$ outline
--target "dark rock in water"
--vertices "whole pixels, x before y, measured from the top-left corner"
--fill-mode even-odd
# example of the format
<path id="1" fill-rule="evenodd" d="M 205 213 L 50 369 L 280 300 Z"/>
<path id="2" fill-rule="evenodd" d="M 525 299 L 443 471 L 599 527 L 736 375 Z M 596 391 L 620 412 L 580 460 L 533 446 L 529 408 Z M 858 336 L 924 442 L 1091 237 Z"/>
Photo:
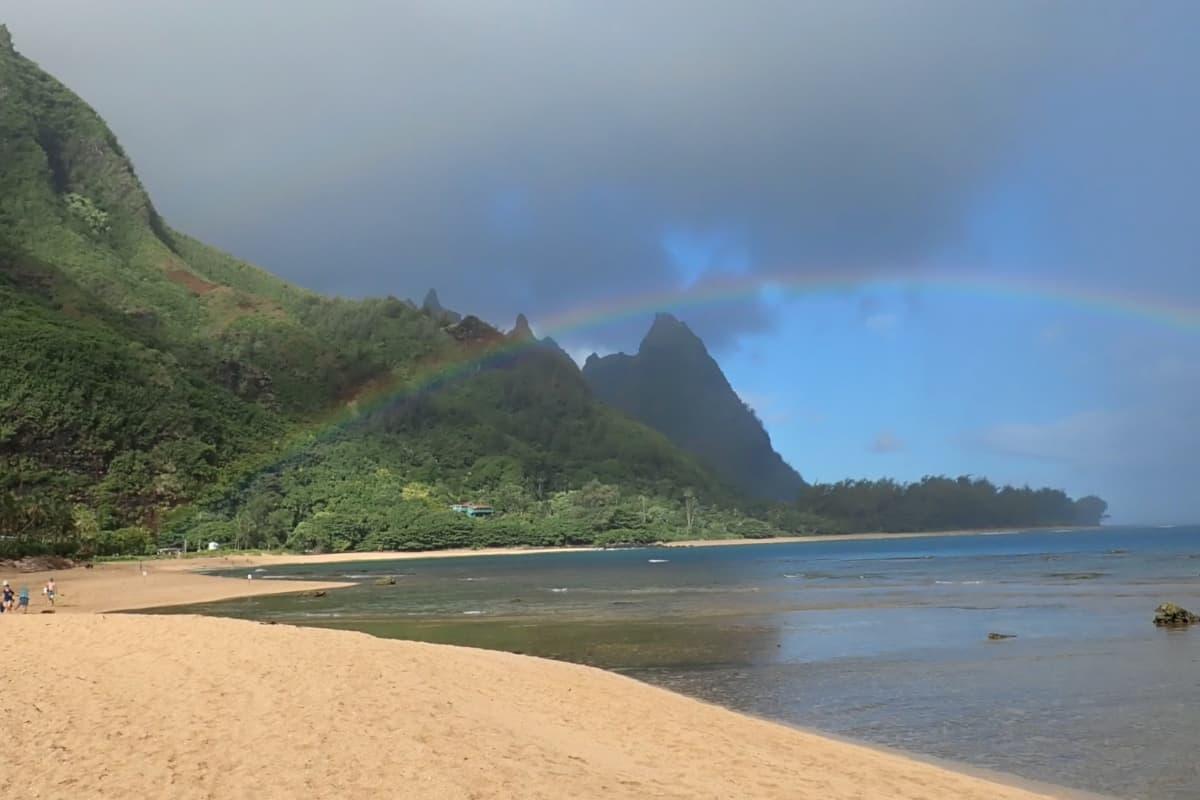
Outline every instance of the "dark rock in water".
<path id="1" fill-rule="evenodd" d="M 326 590 L 315 590 L 305 594 L 307 596 L 315 598 L 324 597 L 328 594 Z"/>
<path id="2" fill-rule="evenodd" d="M 374 584 L 378 586 L 388 586 L 396 584 L 396 579 L 392 575 L 387 577 L 383 577 L 375 580 Z"/>
<path id="3" fill-rule="evenodd" d="M 1161 627 L 1176 627 L 1185 626 L 1196 623 L 1200 623 L 1200 617 L 1176 604 L 1167 602 L 1160 605 L 1155 609 L 1154 624 Z"/>
<path id="4" fill-rule="evenodd" d="M 1016 634 L 1009 634 L 994 632 L 988 632 L 987 638 L 994 641 L 1007 639 L 1016 638 Z"/>

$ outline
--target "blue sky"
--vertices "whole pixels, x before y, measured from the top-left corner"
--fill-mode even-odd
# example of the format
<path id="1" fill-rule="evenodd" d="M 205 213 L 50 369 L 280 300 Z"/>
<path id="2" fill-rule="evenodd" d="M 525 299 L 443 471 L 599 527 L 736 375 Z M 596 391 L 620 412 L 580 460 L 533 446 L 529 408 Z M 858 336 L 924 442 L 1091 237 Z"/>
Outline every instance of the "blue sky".
<path id="1" fill-rule="evenodd" d="M 1200 329 L 1066 303 L 905 285 L 905 279 L 934 272 L 996 280 L 1032 278 L 1071 292 L 1104 292 L 1136 302 L 1200 309 L 1200 238 L 1195 196 L 1200 182 L 1200 58 L 1194 45 L 1200 5 L 1182 0 L 965 3 L 956 0 L 728 3 L 705 0 L 492 3 L 452 0 L 431 4 L 367 0 L 339 7 L 315 0 L 62 2 L 15 0 L 2 12 L 18 48 L 78 91 L 111 122 L 163 213 L 174 225 L 306 286 L 332 294 L 420 296 L 433 285 L 446 306 L 506 324 L 520 311 L 538 320 L 655 293 L 679 297 L 677 313 L 706 340 L 739 392 L 759 411 L 781 453 L 809 479 L 966 473 L 1105 496 L 1117 521 L 1199 520 Z M 742 294 L 726 303 L 692 305 L 687 295 L 713 278 L 840 273 L 857 279 L 839 292 Z M 647 316 L 553 334 L 575 354 L 634 349 L 651 318 Z"/>

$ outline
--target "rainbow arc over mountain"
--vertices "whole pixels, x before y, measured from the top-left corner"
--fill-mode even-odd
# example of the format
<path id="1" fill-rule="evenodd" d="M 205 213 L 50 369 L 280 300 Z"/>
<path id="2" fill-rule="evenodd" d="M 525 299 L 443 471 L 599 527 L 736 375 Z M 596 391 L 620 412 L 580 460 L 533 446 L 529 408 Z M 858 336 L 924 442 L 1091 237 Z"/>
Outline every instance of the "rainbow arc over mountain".
<path id="1" fill-rule="evenodd" d="M 766 295 L 795 297 L 843 294 L 865 289 L 906 291 L 1012 301 L 1036 301 L 1102 316 L 1122 318 L 1190 334 L 1200 333 L 1200 309 L 1177 304 L 1158 298 L 1140 297 L 1043 279 L 946 272 L 891 278 L 874 274 L 858 274 L 842 270 L 823 273 L 807 271 L 800 273 L 760 273 L 728 276 L 708 280 L 683 290 L 640 294 L 605 303 L 582 306 L 544 318 L 538 326 L 543 336 L 556 338 L 663 311 L 678 313 Z M 430 365 L 416 373 L 379 380 L 351 401 L 322 418 L 285 446 L 282 458 L 274 461 L 277 466 L 293 453 L 316 440 L 336 433 L 362 416 L 400 402 L 437 391 L 483 369 L 540 345 L 538 341 L 507 338 L 495 344 L 472 351 L 460 359 Z"/>

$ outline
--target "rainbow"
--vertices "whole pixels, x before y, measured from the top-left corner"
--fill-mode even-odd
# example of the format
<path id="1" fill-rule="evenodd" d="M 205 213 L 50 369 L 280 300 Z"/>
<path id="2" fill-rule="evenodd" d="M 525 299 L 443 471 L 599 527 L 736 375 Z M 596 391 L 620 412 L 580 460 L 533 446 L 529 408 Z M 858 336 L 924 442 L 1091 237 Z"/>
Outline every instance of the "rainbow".
<path id="1" fill-rule="evenodd" d="M 1042 302 L 1104 316 L 1123 318 L 1188 333 L 1200 332 L 1200 309 L 1153 298 L 1140 298 L 1041 279 L 943 272 L 892 277 L 878 273 L 842 272 L 764 273 L 725 276 L 707 280 L 682 290 L 652 292 L 552 314 L 539 325 L 543 335 L 556 338 L 662 311 L 678 312 L 760 297 L 770 292 L 786 297 L 844 294 L 860 290 L 904 290 L 993 299 Z M 493 366 L 538 345 L 537 341 L 504 340 L 451 362 L 428 365 L 414 375 L 394 376 L 375 382 L 350 401 L 293 436 L 263 471 L 275 469 L 312 442 L 332 435 L 367 414 L 410 399 L 435 392 L 485 368 Z"/>
<path id="2" fill-rule="evenodd" d="M 855 272 L 840 270 L 835 272 L 773 273 L 729 276 L 704 281 L 688 289 L 646 294 L 620 300 L 610 304 L 577 309 L 548 317 L 542 326 L 550 336 L 558 336 L 660 311 L 676 311 L 757 297 L 772 290 L 787 296 L 847 293 L 864 289 L 914 290 L 1007 300 L 1030 300 L 1074 308 L 1102 315 L 1128 318 L 1189 332 L 1200 330 L 1200 308 L 1172 304 L 1158 299 L 1140 298 L 1042 279 L 992 276 L 979 274 L 940 272 L 894 277 L 874 272 Z"/>

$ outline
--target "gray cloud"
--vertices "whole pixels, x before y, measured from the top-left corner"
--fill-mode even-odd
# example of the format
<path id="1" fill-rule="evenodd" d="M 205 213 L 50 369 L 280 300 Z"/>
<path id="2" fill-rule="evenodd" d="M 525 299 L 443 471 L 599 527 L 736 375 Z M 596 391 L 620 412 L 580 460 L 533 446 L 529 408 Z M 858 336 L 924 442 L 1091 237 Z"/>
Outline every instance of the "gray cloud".
<path id="1" fill-rule="evenodd" d="M 1185 4 L 884 2 L 809 4 L 787 2 L 527 3 L 521 6 L 475 2 L 334 4 L 304 0 L 186 2 L 22 2 L 5 11 L 20 47 L 93 101 L 122 137 L 164 213 L 178 225 L 316 289 L 342 294 L 418 294 L 437 285 L 448 304 L 505 321 L 520 309 L 537 316 L 680 287 L 680 271 L 661 243 L 666 231 L 732 234 L 749 270 L 880 269 L 920 264 L 955 251 L 970 233 L 967 212 L 1039 140 L 1040 115 L 1066 96 L 1097 123 L 1087 147 L 1061 149 L 1069 156 L 1054 175 L 1063 188 L 1121 148 L 1130 135 L 1086 102 L 1090 93 L 1111 93 L 1107 108 L 1132 98 L 1158 114 L 1181 98 L 1147 94 L 1160 64 L 1138 65 L 1147 51 L 1160 48 L 1159 31 L 1189 28 L 1169 16 L 1191 13 Z M 694 327 L 718 347 L 771 324 L 765 305 L 749 300 L 695 314 Z M 1118 217 L 1128 204 L 1115 200 L 1069 214 L 1080 239 L 1093 221 Z M 586 340 L 630 347 L 643 320 L 589 330 Z M 1132 186 L 1149 180 L 1125 158 L 1113 173 Z M 1183 236 L 1179 213 L 1161 216 L 1173 237 Z M 1159 242 L 1149 229 L 1138 240 Z"/>

